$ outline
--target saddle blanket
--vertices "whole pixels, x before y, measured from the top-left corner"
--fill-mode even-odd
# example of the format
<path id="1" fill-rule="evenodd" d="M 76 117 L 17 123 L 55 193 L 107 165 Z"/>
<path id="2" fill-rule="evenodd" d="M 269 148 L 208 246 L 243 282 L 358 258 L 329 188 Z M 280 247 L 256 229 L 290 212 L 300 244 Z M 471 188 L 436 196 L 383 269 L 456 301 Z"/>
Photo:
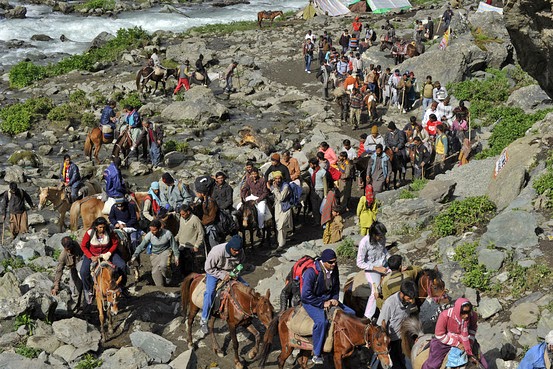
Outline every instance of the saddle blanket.
<path id="1" fill-rule="evenodd" d="M 372 293 L 372 287 L 368 284 L 364 270 L 360 271 L 354 276 L 352 288 L 352 295 L 356 297 L 363 298 L 369 298 Z"/>
<path id="2" fill-rule="evenodd" d="M 115 198 L 113 198 L 109 197 L 105 203 L 102 211 L 102 214 L 107 215 L 109 215 L 110 211 L 112 207 L 115 203 Z M 98 195 L 97 199 L 102 199 L 102 195 Z"/>
<path id="3" fill-rule="evenodd" d="M 203 307 L 204 295 L 206 290 L 205 275 L 202 275 L 201 280 L 198 284 L 197 286 L 194 290 L 192 294 L 192 301 L 196 306 L 201 308 Z M 223 283 L 223 281 L 219 280 L 216 289 L 219 289 Z M 218 299 L 218 296 L 216 296 L 215 299 Z M 219 304 L 215 304 L 213 305 L 217 305 Z M 217 290 L 220 291 L 222 290 Z M 217 295 L 219 294 L 218 292 Z"/>
<path id="4" fill-rule="evenodd" d="M 290 343 L 302 349 L 312 349 L 312 338 L 311 340 L 314 322 L 308 314 L 306 310 L 301 305 L 295 308 L 293 315 L 289 322 L 287 323 L 290 333 Z M 333 348 L 333 336 L 335 315 L 339 309 L 334 307 L 331 311 L 331 323 L 327 333 L 323 349 L 324 352 L 331 352 Z"/>

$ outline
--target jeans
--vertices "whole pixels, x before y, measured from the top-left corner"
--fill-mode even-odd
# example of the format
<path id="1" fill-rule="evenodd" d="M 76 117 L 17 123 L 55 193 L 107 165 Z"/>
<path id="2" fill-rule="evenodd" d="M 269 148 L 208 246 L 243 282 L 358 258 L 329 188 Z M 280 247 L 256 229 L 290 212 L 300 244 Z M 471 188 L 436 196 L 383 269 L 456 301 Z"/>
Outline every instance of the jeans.
<path id="1" fill-rule="evenodd" d="M 423 119 L 426 111 L 428 107 L 429 107 L 433 100 L 433 98 L 423 98 L 422 103 L 422 115 L 421 119 Z"/>
<path id="2" fill-rule="evenodd" d="M 233 88 L 232 76 L 230 76 L 226 78 L 226 85 L 224 90 L 226 91 L 224 92 L 231 92 Z"/>
<path id="3" fill-rule="evenodd" d="M 81 183 L 79 182 L 75 182 L 71 187 L 71 202 L 73 202 L 77 200 L 78 196 L 78 190 Z"/>
<path id="4" fill-rule="evenodd" d="M 201 321 L 207 321 L 212 305 L 216 290 L 217 284 L 219 280 L 218 278 L 210 274 L 206 273 L 206 290 L 204 294 L 204 298 L 202 310 Z M 237 280 L 247 286 L 250 286 L 245 280 L 238 276 Z"/>
<path id="5" fill-rule="evenodd" d="M 311 68 L 312 56 L 313 55 L 307 54 L 304 56 L 305 62 L 305 69 L 306 71 L 310 71 Z"/>
<path id="6" fill-rule="evenodd" d="M 150 153 L 152 164 L 153 166 L 157 166 L 160 162 L 161 158 L 161 153 L 159 145 L 155 142 L 151 142 L 150 145 Z"/>
<path id="7" fill-rule="evenodd" d="M 82 284 L 84 292 L 90 292 L 92 287 L 91 282 L 91 277 L 90 266 L 92 262 L 87 256 L 84 256 L 80 270 L 80 274 L 82 279 Z M 119 254 L 115 253 L 111 257 L 110 261 L 114 264 L 117 273 L 122 276 L 122 282 L 120 287 L 125 287 L 127 278 L 126 273 L 126 264 Z"/>
<path id="8" fill-rule="evenodd" d="M 307 304 L 303 303 L 303 307 L 314 322 L 313 331 L 313 352 L 314 356 L 321 356 L 324 344 L 327 329 L 329 325 L 328 321 L 327 321 L 324 309 L 320 308 Z M 350 308 L 339 302 L 339 307 L 343 309 L 346 314 L 355 315 L 355 312 Z"/>

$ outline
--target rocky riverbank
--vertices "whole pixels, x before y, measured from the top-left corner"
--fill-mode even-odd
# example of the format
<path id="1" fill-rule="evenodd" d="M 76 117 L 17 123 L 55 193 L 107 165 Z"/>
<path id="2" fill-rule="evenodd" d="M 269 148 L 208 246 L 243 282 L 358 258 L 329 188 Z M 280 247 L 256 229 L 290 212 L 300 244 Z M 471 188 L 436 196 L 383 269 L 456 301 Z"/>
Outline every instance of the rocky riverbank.
<path id="1" fill-rule="evenodd" d="M 121 53 L 115 61 L 98 64 L 96 72 L 75 71 L 61 76 L 49 78 L 22 89 L 9 89 L 7 72 L 2 79 L 0 103 L 3 107 L 29 98 L 47 96 L 56 105 L 67 104 L 78 89 L 84 92 L 91 105 L 78 114 L 92 113 L 97 120 L 102 106 L 95 97 L 127 98 L 136 89 L 135 74 L 145 63 L 145 54 L 157 46 L 166 64 L 194 61 L 200 53 L 220 61 L 208 71 L 213 81 L 209 89 L 198 85 L 178 97 L 167 97 L 161 93 L 140 95 L 142 106 L 140 112 L 163 125 L 168 140 L 182 144 L 179 151 L 166 152 L 163 169 L 133 161 L 124 175 L 134 188 L 144 190 L 167 169 L 190 184 L 195 176 L 222 170 L 228 173 L 231 185 L 235 187 L 248 158 L 264 164 L 271 152 L 290 148 L 295 140 L 305 142 L 304 151 L 312 156 L 322 140 L 337 150 L 346 138 L 357 144 L 360 132 L 340 123 L 336 103 L 321 99 L 320 82 L 304 71 L 300 45 L 308 28 L 318 34 L 327 29 L 336 41 L 352 19 L 319 16 L 309 21 L 288 20 L 270 29 L 239 31 L 219 34 L 191 32 L 184 36 L 159 31 L 149 45 Z M 553 326 L 553 306 L 550 291 L 553 264 L 552 231 L 547 193 L 538 195 L 533 185 L 546 171 L 553 138 L 551 113 L 506 148 L 508 161 L 494 177 L 497 157 L 475 160 L 437 177 L 418 192 L 405 188 L 381 194 L 379 219 L 389 228 L 389 241 L 399 242 L 392 252 L 402 253 L 411 263 L 428 267 L 439 266 L 452 297 L 467 296 L 477 307 L 480 321 L 478 337 L 491 369 L 515 368 L 525 350 L 542 339 Z M 124 301 L 125 308 L 116 319 L 116 334 L 101 344 L 96 317 L 87 315 L 70 316 L 71 296 L 67 289 L 55 297 L 50 296 L 56 251 L 61 248 L 56 213 L 52 208 L 29 213 L 33 232 L 13 241 L 6 233 L 0 253 L 1 348 L 0 367 L 72 368 L 84 360 L 103 360 L 102 368 L 204 368 L 216 361 L 222 369 L 234 366 L 231 354 L 219 359 L 206 348 L 206 340 L 199 340 L 196 352 L 186 348 L 177 286 L 157 289 L 149 285 L 149 277 L 132 282 L 131 297 Z M 506 30 L 503 18 L 493 13 L 474 14 L 471 10 L 456 10 L 452 26 L 455 33 L 447 50 L 439 50 L 436 43 L 427 46 L 427 53 L 404 62 L 398 69 L 414 71 L 419 80 L 430 74 L 444 84 L 469 78 L 487 78 L 486 67 L 512 71 L 517 57 Z M 87 130 L 79 117 L 61 124 L 45 118 L 35 122 L 32 129 L 12 137 L 1 136 L 2 176 L 1 192 L 9 181 L 17 181 L 37 200 L 38 187 L 56 184 L 62 155 L 69 152 L 84 174 L 99 179 L 107 164 L 109 145 L 99 154 L 105 163 L 96 166 L 81 154 Z M 255 268 L 244 278 L 261 293 L 270 288 L 273 305 L 278 308 L 278 295 L 293 261 L 306 254 L 317 255 L 323 248 L 320 228 L 300 224 L 291 245 L 279 253 L 266 246 L 248 250 L 248 260 Z M 497 207 L 486 221 L 473 223 L 457 218 L 459 228 L 449 235 L 441 236 L 436 221 L 461 200 L 470 200 L 477 196 L 487 196 Z M 534 111 L 550 104 L 548 97 L 535 83 L 512 92 L 509 104 Z M 444 7 L 388 16 L 400 35 L 410 36 L 413 19 L 440 18 Z M 234 84 L 238 92 L 228 95 L 222 92 L 223 82 L 217 78 L 233 59 L 240 61 Z M 393 59 L 375 45 L 363 55 L 364 62 L 393 67 Z M 386 122 L 395 121 L 401 128 L 409 116 L 379 105 L 378 111 L 385 114 L 379 129 L 384 134 Z M 480 148 L 488 148 L 492 126 L 474 129 Z M 340 258 L 341 282 L 357 270 L 352 259 Z M 359 242 L 353 214 L 348 212 L 345 236 Z M 378 30 L 387 18 L 376 15 L 364 15 L 361 20 Z M 487 36 L 484 49 L 473 32 L 479 27 Z M 228 331 L 222 327 L 216 331 L 219 341 L 228 340 Z M 249 335 L 240 335 L 241 345 L 250 350 Z M 275 368 L 276 351 L 270 358 L 268 368 Z M 176 82 L 170 78 L 167 90 L 172 91 Z M 245 146 L 245 130 L 251 133 Z M 418 107 L 413 114 L 422 115 Z"/>

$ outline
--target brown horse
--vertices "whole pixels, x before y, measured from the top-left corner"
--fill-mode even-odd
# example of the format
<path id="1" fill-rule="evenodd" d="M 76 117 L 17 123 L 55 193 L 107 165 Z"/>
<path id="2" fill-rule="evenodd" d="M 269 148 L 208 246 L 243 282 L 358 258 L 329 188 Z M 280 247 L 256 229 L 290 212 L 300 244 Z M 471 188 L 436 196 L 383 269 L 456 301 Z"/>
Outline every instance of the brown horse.
<path id="1" fill-rule="evenodd" d="M 42 188 L 41 186 L 39 194 L 39 202 L 38 209 L 40 210 L 50 202 L 53 205 L 54 209 L 58 211 L 60 215 L 58 221 L 60 232 L 62 232 L 65 227 L 65 213 L 70 210 L 71 204 L 67 196 L 66 189 L 58 187 L 48 187 Z M 101 192 L 101 188 L 99 183 L 95 181 L 90 181 L 85 183 L 85 184 L 79 191 L 83 196 L 87 196 L 89 194 L 95 194 Z"/>
<path id="2" fill-rule="evenodd" d="M 93 155 L 96 160 L 97 164 L 100 164 L 99 156 L 99 152 L 103 144 L 109 144 L 114 140 L 106 140 L 100 127 L 94 127 L 88 134 L 85 140 L 84 148 L 84 152 L 87 157 L 91 160 Z"/>
<path id="3" fill-rule="evenodd" d="M 174 69 L 170 68 L 164 69 L 162 74 L 158 74 L 154 73 L 154 68 L 148 66 L 139 70 L 136 75 L 136 85 L 137 89 L 141 94 L 146 84 L 151 80 L 155 82 L 155 87 L 153 93 L 155 93 L 158 87 L 159 82 L 161 82 L 163 89 L 163 93 L 166 94 L 166 82 L 168 78 L 172 76 L 178 80 L 178 69 Z M 150 89 L 148 92 L 150 92 L 151 88 Z"/>
<path id="4" fill-rule="evenodd" d="M 418 287 L 418 296 L 416 300 L 417 306 L 421 306 L 425 299 L 428 297 L 432 298 L 437 304 L 445 304 L 450 302 L 450 299 L 445 288 L 445 283 L 442 279 L 441 273 L 436 269 L 425 269 L 418 273 L 415 281 Z M 355 296 L 353 294 L 353 287 L 354 277 L 350 277 L 344 285 L 344 304 L 345 304 L 353 309 L 358 317 L 363 317 L 368 299 Z"/>
<path id="5" fill-rule="evenodd" d="M 101 262 L 94 271 L 94 288 L 100 323 L 102 340 L 105 342 L 106 338 L 104 323 L 107 317 L 108 327 L 108 332 L 111 336 L 113 333 L 113 316 L 118 314 L 118 302 L 117 300 L 121 294 L 120 284 L 122 280 L 122 276 L 119 276 L 116 281 L 114 274 L 115 268 L 110 262 Z"/>
<path id="6" fill-rule="evenodd" d="M 133 142 L 130 132 L 130 128 L 126 128 L 128 129 L 123 130 L 115 142 L 112 152 L 111 158 L 120 157 L 121 153 L 123 156 L 123 163 L 127 168 L 129 164 L 128 162 Z"/>
<path id="7" fill-rule="evenodd" d="M 403 354 L 410 359 L 413 369 L 420 369 L 429 356 L 429 349 L 428 344 L 434 336 L 433 334 L 424 334 L 421 323 L 416 317 L 409 317 L 403 321 L 401 328 L 401 341 Z M 483 369 L 480 359 L 479 345 L 475 343 L 479 349 L 472 351 L 475 353 L 475 357 L 470 357 L 466 365 L 458 368 L 461 369 Z M 444 362 L 442 368 L 446 367 Z"/>
<path id="8" fill-rule="evenodd" d="M 250 245 L 253 249 L 254 243 L 254 232 L 259 231 L 262 236 L 260 242 L 262 246 L 267 240 L 270 247 L 271 239 L 271 234 L 270 230 L 273 223 L 272 220 L 266 221 L 263 229 L 259 229 L 258 218 L 258 212 L 254 200 L 253 200 L 243 202 L 240 211 L 241 218 L 240 225 L 240 230 L 242 234 L 242 238 L 246 241 L 246 232 L 249 232 L 250 240 Z"/>
<path id="9" fill-rule="evenodd" d="M 354 317 L 347 314 L 340 310 L 336 314 L 334 320 L 335 326 L 333 336 L 333 351 L 334 367 L 337 369 L 342 369 L 343 365 L 342 360 L 352 355 L 356 346 L 364 345 L 374 351 L 384 369 L 390 368 L 392 364 L 389 354 L 389 349 L 390 339 L 386 331 L 386 325 L 380 326 L 376 326 L 372 324 L 367 320 Z M 286 360 L 291 354 L 294 348 L 300 348 L 300 353 L 298 359 L 303 369 L 307 369 L 307 364 L 309 352 L 302 347 L 291 342 L 290 338 L 294 336 L 289 329 L 288 324 L 294 312 L 294 307 L 289 309 L 278 315 L 271 323 L 265 334 L 263 341 L 263 348 L 260 354 L 260 367 L 263 368 L 270 352 L 274 335 L 278 332 L 280 338 L 281 348 L 281 352 L 278 358 L 278 365 L 279 369 L 283 369 Z"/>
<path id="10" fill-rule="evenodd" d="M 224 290 L 221 295 L 222 312 L 219 317 L 226 320 L 230 333 L 233 344 L 235 364 L 235 369 L 242 369 L 243 365 L 238 353 L 238 342 L 235 329 L 239 326 L 243 326 L 255 336 L 255 345 L 248 354 L 249 358 L 252 359 L 257 356 L 262 337 L 252 324 L 254 318 L 258 319 L 267 328 L 273 317 L 274 313 L 274 309 L 270 302 L 270 290 L 263 296 L 239 282 L 232 281 L 224 285 Z M 188 329 L 187 339 L 189 347 L 193 347 L 192 334 L 192 326 L 194 318 L 201 307 L 196 306 L 192 301 L 193 292 L 198 286 L 203 279 L 201 274 L 192 273 L 183 280 L 181 288 L 181 303 L 183 316 L 187 317 Z M 210 333 L 212 341 L 212 348 L 215 353 L 220 356 L 222 355 L 220 348 L 215 338 L 213 331 L 215 316 L 211 316 L 208 323 Z M 213 314 L 218 312 L 211 311 Z"/>
<path id="11" fill-rule="evenodd" d="M 267 19 L 269 19 L 271 23 L 271 27 L 272 27 L 273 21 L 276 17 L 280 16 L 284 18 L 283 12 L 281 11 L 261 11 L 257 13 L 257 17 L 259 28 L 262 28 L 262 20 Z"/>

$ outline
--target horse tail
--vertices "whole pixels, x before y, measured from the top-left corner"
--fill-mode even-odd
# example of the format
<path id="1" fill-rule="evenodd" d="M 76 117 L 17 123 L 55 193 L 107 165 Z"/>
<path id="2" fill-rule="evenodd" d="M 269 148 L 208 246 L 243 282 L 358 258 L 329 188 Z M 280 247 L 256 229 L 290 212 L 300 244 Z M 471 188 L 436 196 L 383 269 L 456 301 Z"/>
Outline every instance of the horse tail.
<path id="1" fill-rule="evenodd" d="M 136 87 L 139 92 L 140 90 L 140 84 L 142 76 L 142 69 L 141 69 L 137 72 L 136 79 Z"/>
<path id="2" fill-rule="evenodd" d="M 76 201 L 71 205 L 70 212 L 70 227 L 71 231 L 77 231 L 78 227 L 78 220 L 79 220 L 81 204 L 82 200 L 78 200 L 80 201 Z"/>
<path id="3" fill-rule="evenodd" d="M 181 285 L 181 300 L 182 314 L 185 319 L 188 313 L 188 310 L 190 298 L 190 288 L 192 283 L 194 279 L 198 274 L 196 273 L 192 273 L 186 277 L 183 281 Z"/>
<path id="4" fill-rule="evenodd" d="M 279 323 L 282 313 L 276 316 L 270 323 L 264 335 L 263 340 L 262 347 L 257 356 L 257 357 L 252 360 L 255 361 L 260 360 L 260 368 L 263 369 L 266 364 L 266 362 L 271 351 L 274 336 L 277 334 Z"/>
<path id="5" fill-rule="evenodd" d="M 401 326 L 401 330 L 402 350 L 404 354 L 407 358 L 411 358 L 411 352 L 412 348 L 415 343 L 417 338 L 423 335 L 422 325 L 419 319 L 415 317 L 409 317 L 402 322 Z"/>
<path id="6" fill-rule="evenodd" d="M 87 136 L 85 140 L 84 149 L 85 157 L 86 155 L 89 159 L 89 161 L 92 157 L 93 144 L 91 136 L 92 134 L 92 132 L 90 132 Z"/>

